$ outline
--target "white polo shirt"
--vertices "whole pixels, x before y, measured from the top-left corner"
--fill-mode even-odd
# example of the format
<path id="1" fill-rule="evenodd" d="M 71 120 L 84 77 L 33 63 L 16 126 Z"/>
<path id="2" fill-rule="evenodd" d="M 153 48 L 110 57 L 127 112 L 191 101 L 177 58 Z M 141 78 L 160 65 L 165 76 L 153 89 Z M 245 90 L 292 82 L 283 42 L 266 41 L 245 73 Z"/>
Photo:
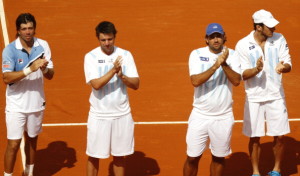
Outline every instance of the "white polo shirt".
<path id="1" fill-rule="evenodd" d="M 206 82 L 199 86 L 194 88 L 194 99 L 193 104 L 194 110 L 201 114 L 205 118 L 213 118 L 213 116 L 218 116 L 222 115 L 224 118 L 227 115 L 231 117 L 232 115 L 232 84 L 227 78 L 221 66 L 220 66 L 210 78 Z M 200 48 L 192 51 L 189 58 L 189 68 L 190 76 L 198 74 L 204 72 L 214 65 L 218 57 L 222 53 L 216 54 L 210 52 L 208 46 L 206 47 Z M 240 66 L 239 61 L 233 49 L 229 49 L 229 55 L 226 62 L 235 72 L 240 73 Z"/>
<path id="2" fill-rule="evenodd" d="M 127 87 L 119 77 L 115 74 L 109 82 L 103 87 L 98 90 L 92 88 L 92 92 L 89 99 L 90 103 L 90 112 L 89 112 L 91 116 L 99 119 L 108 118 L 117 118 L 120 116 L 130 113 L 130 107 L 128 98 Z M 114 51 L 111 55 L 107 55 L 103 53 L 100 47 L 94 49 L 85 55 L 84 64 L 84 68 L 86 81 L 89 85 L 91 80 L 99 78 L 103 76 L 110 70 L 113 68 L 113 64 L 118 56 L 122 56 L 122 70 L 123 74 L 129 77 L 139 77 L 134 60 L 131 53 L 128 51 L 115 46 Z"/>
<path id="3" fill-rule="evenodd" d="M 24 113 L 37 112 L 45 109 L 45 99 L 43 83 L 43 74 L 40 69 L 30 74 L 21 80 L 11 84 L 7 85 L 6 94 L 6 111 L 15 112 L 22 112 Z M 51 59 L 51 52 L 48 44 L 45 40 L 34 38 L 34 44 L 29 55 L 26 51 L 22 46 L 19 38 L 11 43 L 3 50 L 2 57 L 2 72 L 11 72 L 23 70 L 28 64 L 30 62 L 37 58 L 44 52 L 45 59 L 49 62 L 47 68 L 53 68 L 53 63 Z"/>
<path id="4" fill-rule="evenodd" d="M 275 69 L 278 63 L 282 61 L 291 65 L 291 60 L 288 46 L 286 40 L 283 35 L 274 32 L 272 37 L 268 38 L 265 44 L 264 53 L 261 48 L 256 42 L 254 38 L 254 30 L 249 35 L 239 41 L 236 46 L 236 51 L 240 59 L 242 74 L 246 69 L 250 69 L 256 67 L 256 62 L 260 56 L 262 56 L 264 65 L 262 71 L 255 76 L 251 78 L 244 81 L 245 89 L 248 101 L 253 102 L 264 102 L 266 101 L 280 99 L 285 97 L 283 88 L 282 83 L 282 74 L 278 74 Z"/>

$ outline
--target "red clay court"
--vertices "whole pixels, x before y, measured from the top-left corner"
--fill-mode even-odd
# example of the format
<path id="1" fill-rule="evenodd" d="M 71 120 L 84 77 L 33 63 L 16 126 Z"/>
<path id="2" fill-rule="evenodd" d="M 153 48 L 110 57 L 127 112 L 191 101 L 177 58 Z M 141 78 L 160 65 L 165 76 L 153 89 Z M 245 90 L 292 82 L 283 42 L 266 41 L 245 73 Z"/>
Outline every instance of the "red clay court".
<path id="1" fill-rule="evenodd" d="M 276 28 L 277 32 L 282 33 L 288 41 L 293 64 L 292 72 L 284 75 L 284 85 L 292 133 L 287 135 L 287 146 L 283 166 L 283 176 L 300 176 L 300 112 L 299 107 L 300 91 L 300 55 L 299 51 L 300 45 L 300 0 L 283 0 L 263 1 L 259 0 L 245 1 L 234 0 L 230 1 L 212 0 L 136 0 L 126 1 L 118 0 L 110 1 L 88 0 L 3 0 L 7 26 L 8 36 L 11 43 L 15 38 L 15 19 L 20 13 L 29 12 L 35 16 L 37 21 L 37 37 L 47 40 L 51 48 L 56 73 L 52 81 L 45 81 L 45 87 L 47 102 L 43 131 L 39 138 L 36 174 L 42 176 L 81 176 L 86 174 L 86 126 L 82 123 L 86 123 L 89 106 L 88 98 L 92 88 L 84 83 L 83 58 L 86 53 L 99 45 L 94 30 L 99 21 L 108 20 L 115 24 L 118 31 L 116 45 L 132 52 L 137 66 L 141 81 L 140 89 L 136 91 L 130 91 L 130 102 L 135 122 L 148 122 L 144 124 L 135 124 L 135 153 L 128 158 L 128 176 L 135 176 L 157 175 L 164 176 L 180 176 L 186 156 L 186 147 L 185 138 L 187 126 L 186 122 L 192 107 L 193 88 L 190 82 L 188 71 L 188 59 L 190 52 L 194 49 L 205 46 L 204 38 L 206 26 L 210 23 L 215 22 L 222 24 L 227 35 L 227 46 L 234 49 L 236 42 L 245 36 L 253 29 L 251 17 L 256 10 L 263 9 L 270 11 L 281 22 Z M 235 125 L 233 133 L 232 144 L 233 154 L 228 158 L 224 176 L 244 176 L 251 175 L 251 166 L 247 149 L 248 138 L 242 135 L 242 123 L 238 121 Z M 0 83 L 0 172 L 3 171 L 3 159 L 6 143 L 6 132 L 4 111 L 5 107 L 5 84 Z M 272 154 L 270 150 L 272 146 L 272 137 L 262 138 L 262 156 L 261 167 L 264 175 L 272 168 Z M 245 95 L 243 85 L 234 89 L 234 106 L 235 120 L 242 120 L 244 99 Z M 206 150 L 200 162 L 199 176 L 208 176 L 211 158 L 210 151 Z M 100 175 L 109 175 L 111 158 L 100 162 Z M 18 155 L 15 170 L 15 175 L 21 175 L 22 169 L 21 155 Z M 5 44 L 2 34 L 0 40 L 0 48 L 2 52 Z"/>

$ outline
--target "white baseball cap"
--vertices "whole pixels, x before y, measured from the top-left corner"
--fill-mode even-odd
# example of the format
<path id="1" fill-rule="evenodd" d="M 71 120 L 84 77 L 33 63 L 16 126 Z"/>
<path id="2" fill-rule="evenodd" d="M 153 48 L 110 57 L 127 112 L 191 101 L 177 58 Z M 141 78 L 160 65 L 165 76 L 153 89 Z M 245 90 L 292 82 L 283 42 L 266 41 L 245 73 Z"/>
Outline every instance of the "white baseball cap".
<path id="1" fill-rule="evenodd" d="M 263 9 L 260 10 L 255 12 L 252 17 L 254 21 L 254 23 L 262 23 L 268 27 L 271 28 L 275 27 L 279 22 L 280 21 L 278 21 L 274 18 L 270 12 Z"/>

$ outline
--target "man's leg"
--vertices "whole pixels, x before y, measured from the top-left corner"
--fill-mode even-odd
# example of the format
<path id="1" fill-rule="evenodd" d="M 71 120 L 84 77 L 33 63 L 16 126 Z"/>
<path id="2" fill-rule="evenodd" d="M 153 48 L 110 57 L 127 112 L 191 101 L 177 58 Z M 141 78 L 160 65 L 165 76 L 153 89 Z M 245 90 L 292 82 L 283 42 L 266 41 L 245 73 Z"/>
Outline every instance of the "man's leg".
<path id="1" fill-rule="evenodd" d="M 24 149 L 26 157 L 26 163 L 27 165 L 31 165 L 34 164 L 36 151 L 37 148 L 37 144 L 38 136 L 37 136 L 33 138 L 29 137 L 27 133 L 28 132 L 24 132 L 25 142 L 25 149 Z"/>
<path id="2" fill-rule="evenodd" d="M 281 171 L 280 168 L 283 155 L 284 151 L 284 136 L 275 136 L 274 139 L 273 145 L 274 143 L 273 149 L 275 161 L 275 164 L 273 170 L 274 171 L 280 172 Z"/>
<path id="3" fill-rule="evenodd" d="M 37 136 L 33 138 L 29 137 L 27 132 L 24 132 L 25 142 L 25 149 L 24 149 L 26 157 L 26 161 L 25 176 L 32 176 L 33 174 L 33 170 L 35 161 L 35 157 L 37 146 L 37 144 L 38 136 Z"/>
<path id="4" fill-rule="evenodd" d="M 8 139 L 7 145 L 4 158 L 4 172 L 9 174 L 13 172 L 16 159 L 17 153 L 19 149 L 21 141 L 21 139 L 15 140 L 10 140 Z"/>
<path id="5" fill-rule="evenodd" d="M 119 157 L 115 156 L 113 158 L 113 169 L 115 176 L 123 176 L 125 175 L 125 171 L 126 159 L 124 156 Z"/>
<path id="6" fill-rule="evenodd" d="M 99 167 L 99 160 L 98 158 L 94 158 L 89 156 L 88 158 L 87 165 L 87 176 L 96 176 L 98 175 Z"/>
<path id="7" fill-rule="evenodd" d="M 198 157 L 191 157 L 187 156 L 187 158 L 184 164 L 183 172 L 183 176 L 196 176 L 198 171 L 198 167 L 199 161 L 202 155 Z"/>
<path id="8" fill-rule="evenodd" d="M 225 165 L 225 158 L 223 157 L 217 157 L 212 155 L 212 161 L 210 167 L 211 176 L 221 176 L 223 171 L 223 169 Z"/>
<path id="9" fill-rule="evenodd" d="M 259 160 L 261 148 L 260 145 L 260 137 L 251 137 L 249 141 L 249 146 L 248 144 L 249 152 L 250 156 L 253 170 L 253 174 L 258 175 L 260 175 L 259 168 Z"/>

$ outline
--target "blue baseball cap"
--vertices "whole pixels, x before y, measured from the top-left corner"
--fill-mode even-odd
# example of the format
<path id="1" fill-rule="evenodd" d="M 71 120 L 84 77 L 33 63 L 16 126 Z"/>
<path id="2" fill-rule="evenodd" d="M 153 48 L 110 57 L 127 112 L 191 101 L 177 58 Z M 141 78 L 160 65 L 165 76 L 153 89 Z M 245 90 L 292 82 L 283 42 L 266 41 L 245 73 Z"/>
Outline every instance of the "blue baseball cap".
<path id="1" fill-rule="evenodd" d="M 224 31 L 221 25 L 217 23 L 212 23 L 208 25 L 206 29 L 206 35 L 208 36 L 214 33 L 219 33 L 223 35 L 224 33 Z"/>

